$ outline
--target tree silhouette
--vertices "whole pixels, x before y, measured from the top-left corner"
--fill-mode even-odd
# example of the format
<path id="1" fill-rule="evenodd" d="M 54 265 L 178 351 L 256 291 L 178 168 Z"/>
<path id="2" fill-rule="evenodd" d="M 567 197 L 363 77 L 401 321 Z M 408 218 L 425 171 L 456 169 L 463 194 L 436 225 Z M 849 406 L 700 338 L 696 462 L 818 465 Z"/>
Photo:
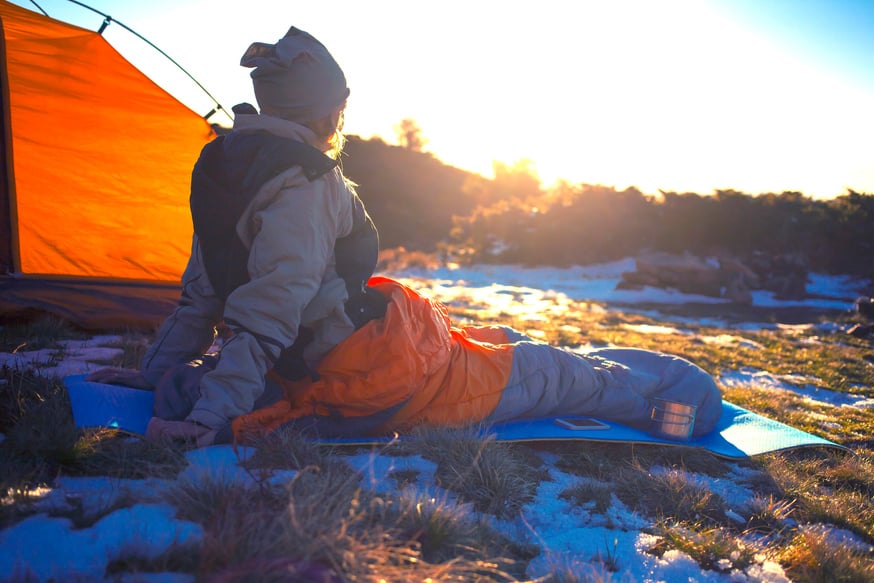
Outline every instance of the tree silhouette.
<path id="1" fill-rule="evenodd" d="M 349 136 L 343 160 L 344 172 L 355 184 L 378 228 L 383 249 L 402 246 L 411 251 L 440 252 L 456 260 L 539 265 L 587 264 L 610 261 L 651 251 L 725 257 L 751 265 L 790 258 L 816 272 L 874 277 L 874 194 L 851 191 L 832 199 L 816 200 L 794 191 L 753 195 L 731 189 L 718 190 L 709 196 L 690 192 L 661 191 L 657 196 L 646 195 L 635 188 L 617 190 L 611 186 L 564 183 L 543 190 L 531 163 L 495 164 L 495 177 L 491 179 L 447 165 L 433 155 L 382 141 Z M 420 137 L 417 124 L 408 119 L 409 137 Z"/>
<path id="2" fill-rule="evenodd" d="M 422 134 L 422 130 L 416 121 L 410 118 L 405 118 L 394 128 L 397 135 L 398 143 L 403 148 L 416 152 L 421 152 L 427 142 Z"/>

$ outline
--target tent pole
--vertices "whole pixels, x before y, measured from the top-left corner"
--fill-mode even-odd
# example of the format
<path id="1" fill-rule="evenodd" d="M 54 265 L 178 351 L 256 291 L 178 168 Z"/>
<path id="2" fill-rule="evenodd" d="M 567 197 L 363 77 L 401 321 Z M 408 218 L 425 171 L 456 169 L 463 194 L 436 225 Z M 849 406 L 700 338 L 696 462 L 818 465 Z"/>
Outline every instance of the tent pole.
<path id="1" fill-rule="evenodd" d="M 180 64 L 168 54 L 145 37 L 122 22 L 105 13 L 77 0 L 67 0 L 70 2 L 104 17 L 104 21 L 97 32 L 102 35 L 107 26 L 114 22 L 147 44 L 167 59 L 174 65 L 193 82 L 214 102 L 215 106 L 204 118 L 207 119 L 216 112 L 223 111 L 233 122 L 233 117 L 209 91 L 190 73 Z"/>
<path id="2" fill-rule="evenodd" d="M 34 0 L 30 0 L 33 5 L 45 16 L 49 16 L 47 12 Z"/>

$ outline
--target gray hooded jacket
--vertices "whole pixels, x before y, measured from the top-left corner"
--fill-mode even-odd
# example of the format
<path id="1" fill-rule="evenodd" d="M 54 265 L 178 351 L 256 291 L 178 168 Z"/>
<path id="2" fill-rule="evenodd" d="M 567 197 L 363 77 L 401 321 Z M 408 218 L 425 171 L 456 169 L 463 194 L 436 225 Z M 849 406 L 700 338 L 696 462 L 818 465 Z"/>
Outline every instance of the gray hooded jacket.
<path id="1" fill-rule="evenodd" d="M 201 357 L 215 341 L 215 327 L 220 321 L 233 322 L 234 334 L 222 348 L 218 366 L 204 376 L 200 385 L 200 397 L 187 419 L 217 429 L 238 415 L 249 412 L 264 389 L 264 378 L 284 347 L 292 346 L 301 325 L 313 330 L 314 338 L 305 349 L 304 358 L 312 367 L 332 348 L 356 329 L 343 307 L 348 295 L 344 280 L 336 273 L 335 242 L 353 230 L 354 191 L 337 168 L 311 182 L 297 165 L 272 178 L 261 187 L 237 223 L 236 232 L 249 251 L 247 268 L 250 280 L 232 291 L 224 303 L 212 288 L 206 273 L 199 241 L 194 237 L 191 256 L 182 279 L 183 295 L 178 307 L 162 326 L 143 361 L 142 372 L 153 385 L 173 366 Z M 257 114 L 237 115 L 233 132 L 262 131 L 322 147 L 308 128 L 280 118 Z"/>

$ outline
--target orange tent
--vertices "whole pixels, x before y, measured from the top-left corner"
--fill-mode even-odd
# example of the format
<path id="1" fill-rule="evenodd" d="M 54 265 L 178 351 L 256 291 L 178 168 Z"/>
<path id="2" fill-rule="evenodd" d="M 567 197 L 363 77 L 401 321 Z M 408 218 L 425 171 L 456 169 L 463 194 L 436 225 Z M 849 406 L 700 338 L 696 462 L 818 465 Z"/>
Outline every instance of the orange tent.
<path id="1" fill-rule="evenodd" d="M 202 147 L 215 134 L 206 120 L 168 94 L 121 56 L 99 33 L 67 24 L 0 0 L 0 106 L 2 123 L 0 193 L 0 319 L 40 310 L 58 314 L 86 326 L 154 324 L 170 312 L 178 296 L 178 283 L 189 252 L 192 229 L 188 208 L 188 192 L 191 169 Z"/>

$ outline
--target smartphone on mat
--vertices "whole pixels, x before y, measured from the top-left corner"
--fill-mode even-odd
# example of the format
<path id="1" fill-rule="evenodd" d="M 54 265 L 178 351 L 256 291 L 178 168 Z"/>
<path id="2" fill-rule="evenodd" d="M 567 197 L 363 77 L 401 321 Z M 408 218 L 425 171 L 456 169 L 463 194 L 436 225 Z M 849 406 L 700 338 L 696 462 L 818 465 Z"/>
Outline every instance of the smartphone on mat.
<path id="1" fill-rule="evenodd" d="M 610 426 L 594 418 L 579 418 L 561 417 L 554 420 L 555 424 L 571 430 L 605 430 L 610 428 Z"/>

